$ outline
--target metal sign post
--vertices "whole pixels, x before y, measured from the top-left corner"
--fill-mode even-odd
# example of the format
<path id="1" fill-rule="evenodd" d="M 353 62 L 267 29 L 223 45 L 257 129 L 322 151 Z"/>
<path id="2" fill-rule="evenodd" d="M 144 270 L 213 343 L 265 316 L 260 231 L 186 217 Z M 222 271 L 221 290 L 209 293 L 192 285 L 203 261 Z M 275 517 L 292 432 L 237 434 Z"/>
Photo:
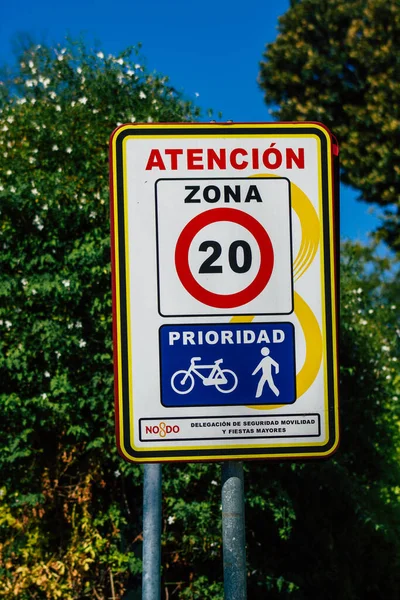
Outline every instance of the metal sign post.
<path id="1" fill-rule="evenodd" d="M 161 464 L 145 464 L 144 469 L 143 506 L 143 541 L 142 572 L 142 600 L 159 600 L 161 591 L 161 511 L 162 471 Z"/>
<path id="2" fill-rule="evenodd" d="M 246 584 L 247 578 L 245 536 L 244 491 L 243 464 L 239 462 L 228 461 L 222 464 L 222 525 L 223 549 L 224 594 L 225 600 L 247 600 L 247 588 Z"/>

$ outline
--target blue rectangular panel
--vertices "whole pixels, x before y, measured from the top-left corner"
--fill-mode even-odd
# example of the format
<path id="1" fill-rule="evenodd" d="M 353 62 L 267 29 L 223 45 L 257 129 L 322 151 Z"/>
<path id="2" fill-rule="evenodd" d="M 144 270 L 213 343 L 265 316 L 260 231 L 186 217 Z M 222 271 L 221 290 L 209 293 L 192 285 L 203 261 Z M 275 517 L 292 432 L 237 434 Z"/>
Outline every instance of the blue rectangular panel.
<path id="1" fill-rule="evenodd" d="M 296 401 L 296 377 L 294 328 L 292 323 L 267 323 L 163 325 L 160 329 L 161 401 L 165 407 L 290 404 Z"/>

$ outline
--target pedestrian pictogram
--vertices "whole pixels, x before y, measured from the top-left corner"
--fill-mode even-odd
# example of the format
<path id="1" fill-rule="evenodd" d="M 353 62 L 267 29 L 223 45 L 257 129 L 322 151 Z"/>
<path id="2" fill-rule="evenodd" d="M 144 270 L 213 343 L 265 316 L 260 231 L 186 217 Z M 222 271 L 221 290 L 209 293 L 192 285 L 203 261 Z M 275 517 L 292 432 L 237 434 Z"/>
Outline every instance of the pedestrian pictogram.
<path id="1" fill-rule="evenodd" d="M 270 355 L 270 349 L 266 347 L 261 348 L 261 353 L 263 357 L 251 375 L 256 375 L 261 369 L 261 376 L 257 388 L 255 396 L 257 398 L 261 397 L 263 392 L 264 384 L 267 383 L 269 387 L 276 396 L 279 396 L 280 393 L 274 382 L 273 369 L 277 375 L 279 372 L 279 365 Z"/>

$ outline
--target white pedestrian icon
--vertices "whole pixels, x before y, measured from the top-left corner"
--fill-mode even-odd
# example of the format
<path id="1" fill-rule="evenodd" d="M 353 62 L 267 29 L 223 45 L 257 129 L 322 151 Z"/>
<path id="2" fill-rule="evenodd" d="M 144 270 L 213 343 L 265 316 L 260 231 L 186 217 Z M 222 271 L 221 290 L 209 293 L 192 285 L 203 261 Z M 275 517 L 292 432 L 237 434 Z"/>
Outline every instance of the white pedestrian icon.
<path id="1" fill-rule="evenodd" d="M 275 374 L 279 374 L 279 364 L 273 359 L 269 355 L 271 350 L 267 347 L 264 347 L 260 350 L 263 357 L 251 375 L 255 375 L 258 371 L 262 371 L 261 377 L 258 384 L 255 397 L 258 398 L 262 395 L 263 391 L 264 385 L 267 381 L 269 387 L 276 396 L 279 396 L 279 390 L 276 386 L 273 379 L 272 366 L 275 370 Z"/>

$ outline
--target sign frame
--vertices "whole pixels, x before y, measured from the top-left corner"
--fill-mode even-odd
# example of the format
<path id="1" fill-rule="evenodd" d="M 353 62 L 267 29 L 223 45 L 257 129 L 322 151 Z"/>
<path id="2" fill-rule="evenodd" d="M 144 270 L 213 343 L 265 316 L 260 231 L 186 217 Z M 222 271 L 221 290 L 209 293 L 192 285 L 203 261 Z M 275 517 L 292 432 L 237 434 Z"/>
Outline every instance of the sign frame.
<path id="1" fill-rule="evenodd" d="M 127 461 L 138 462 L 209 461 L 263 459 L 293 460 L 328 457 L 336 451 L 339 443 L 338 364 L 337 334 L 338 330 L 338 276 L 339 202 L 339 151 L 336 139 L 324 125 L 314 122 L 273 123 L 184 123 L 126 124 L 118 127 L 112 134 L 110 140 L 110 196 L 112 284 L 114 364 L 114 384 L 117 446 L 120 454 Z M 310 136 L 317 141 L 320 155 L 319 174 L 322 238 L 320 242 L 322 270 L 321 275 L 321 294 L 323 298 L 323 366 L 324 370 L 326 437 L 323 443 L 316 443 L 309 439 L 305 442 L 278 445 L 230 443 L 210 447 L 205 442 L 189 446 L 179 444 L 162 448 L 159 441 L 146 447 L 136 447 L 132 442 L 134 428 L 147 418 L 140 414 L 136 418 L 132 379 L 132 352 L 130 302 L 131 285 L 128 268 L 128 209 L 125 143 L 127 139 L 175 139 L 190 140 L 214 138 L 226 139 L 250 137 L 261 138 L 268 144 L 285 136 L 297 138 Z M 231 323 L 249 322 L 253 317 L 242 315 L 233 316 Z M 232 406 L 226 406 L 226 419 L 241 419 L 240 415 L 229 416 Z M 148 420 L 158 421 L 165 426 L 165 414 L 159 418 L 149 415 Z M 278 170 L 263 168 L 272 176 L 280 176 Z M 192 179 L 200 178 L 202 173 L 194 172 Z M 159 179 L 166 178 L 165 172 L 160 172 Z M 158 248 L 153 259 L 158 262 Z M 190 418 L 183 414 L 176 419 Z M 292 414 L 302 414 L 302 409 Z M 219 179 L 212 175 L 207 179 Z M 282 321 L 282 314 L 276 318 Z M 140 442 L 143 437 L 139 431 Z"/>

